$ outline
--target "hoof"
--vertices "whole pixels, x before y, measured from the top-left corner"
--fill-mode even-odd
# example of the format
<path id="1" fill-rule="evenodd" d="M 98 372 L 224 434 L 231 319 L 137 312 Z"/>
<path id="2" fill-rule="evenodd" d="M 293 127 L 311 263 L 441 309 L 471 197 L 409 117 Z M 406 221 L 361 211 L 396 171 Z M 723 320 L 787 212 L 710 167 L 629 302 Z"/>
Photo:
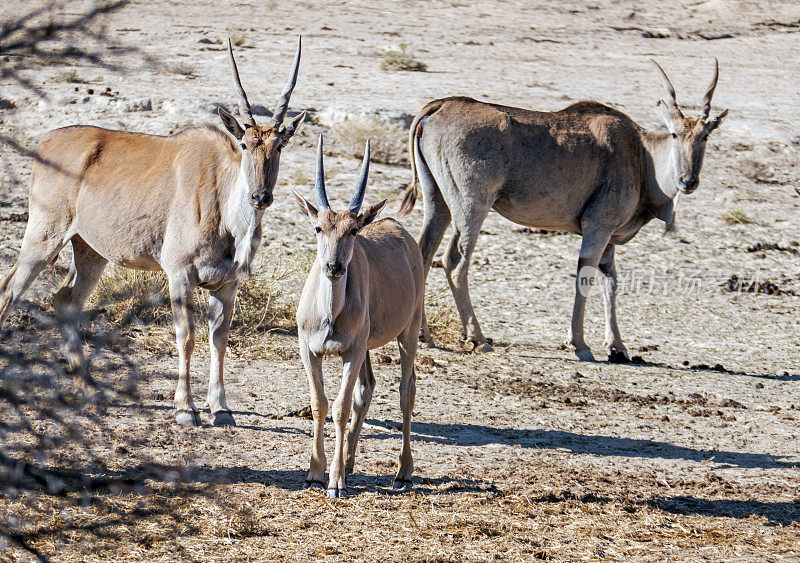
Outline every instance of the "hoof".
<path id="1" fill-rule="evenodd" d="M 631 363 L 631 361 L 628 352 L 624 350 L 612 349 L 609 353 L 608 359 L 608 363 L 617 364 L 627 364 Z"/>
<path id="2" fill-rule="evenodd" d="M 181 425 L 188 426 L 193 426 L 197 427 L 201 426 L 201 423 L 199 414 L 197 411 L 185 410 L 181 410 L 176 413 L 176 422 Z"/>
<path id="3" fill-rule="evenodd" d="M 343 498 L 347 496 L 347 492 L 346 489 L 340 489 L 328 488 L 327 491 L 327 497 L 332 499 L 335 498 Z"/>
<path id="4" fill-rule="evenodd" d="M 575 350 L 576 355 L 580 361 L 592 362 L 596 361 L 590 349 L 587 348 L 582 350 Z"/>
<path id="5" fill-rule="evenodd" d="M 223 410 L 212 414 L 212 422 L 213 426 L 218 427 L 232 427 L 236 426 L 234 418 L 230 410 Z"/>
<path id="6" fill-rule="evenodd" d="M 478 354 L 483 354 L 487 353 L 494 352 L 493 346 L 487 342 L 474 346 L 473 353 Z"/>
<path id="7" fill-rule="evenodd" d="M 409 480 L 401 480 L 395 479 L 391 487 L 396 490 L 409 491 L 412 489 L 412 482 Z"/>
<path id="8" fill-rule="evenodd" d="M 322 481 L 310 480 L 305 480 L 302 486 L 302 490 L 307 490 L 316 488 L 317 489 L 323 489 L 326 487 Z"/>

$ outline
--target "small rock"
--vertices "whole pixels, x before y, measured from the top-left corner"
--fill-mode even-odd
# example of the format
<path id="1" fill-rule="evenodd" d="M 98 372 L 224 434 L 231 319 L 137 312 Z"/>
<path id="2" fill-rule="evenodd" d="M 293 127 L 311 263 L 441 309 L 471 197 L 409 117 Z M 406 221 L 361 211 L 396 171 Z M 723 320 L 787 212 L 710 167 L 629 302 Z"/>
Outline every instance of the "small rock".
<path id="1" fill-rule="evenodd" d="M 392 357 L 387 354 L 382 354 L 377 356 L 376 361 L 377 363 L 382 364 L 391 364 L 392 362 Z"/>
<path id="2" fill-rule="evenodd" d="M 759 382 L 758 381 L 755 385 L 755 388 L 759 389 L 763 389 L 764 387 L 763 383 Z"/>
<path id="3" fill-rule="evenodd" d="M 0 98 L 0 110 L 5 110 L 12 109 L 16 108 L 16 104 L 11 100 L 3 98 Z"/>
<path id="4" fill-rule="evenodd" d="M 670 422 L 670 418 L 666 415 L 663 415 L 661 419 L 662 422 Z"/>

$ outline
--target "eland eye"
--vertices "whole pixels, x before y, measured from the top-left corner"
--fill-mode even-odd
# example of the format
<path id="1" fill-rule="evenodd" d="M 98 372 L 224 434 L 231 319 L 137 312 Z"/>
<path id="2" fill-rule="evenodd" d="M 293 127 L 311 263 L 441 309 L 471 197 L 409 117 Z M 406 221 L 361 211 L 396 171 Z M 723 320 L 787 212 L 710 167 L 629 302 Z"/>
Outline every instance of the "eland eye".
<path id="1" fill-rule="evenodd" d="M 319 227 L 315 227 L 315 232 L 318 233 L 322 233 L 322 229 Z"/>
<path id="2" fill-rule="evenodd" d="M 247 148 L 245 144 L 243 143 L 241 143 L 240 146 L 242 150 L 247 150 Z"/>
<path id="3" fill-rule="evenodd" d="M 675 133 L 671 133 L 672 138 L 677 138 L 677 134 Z"/>

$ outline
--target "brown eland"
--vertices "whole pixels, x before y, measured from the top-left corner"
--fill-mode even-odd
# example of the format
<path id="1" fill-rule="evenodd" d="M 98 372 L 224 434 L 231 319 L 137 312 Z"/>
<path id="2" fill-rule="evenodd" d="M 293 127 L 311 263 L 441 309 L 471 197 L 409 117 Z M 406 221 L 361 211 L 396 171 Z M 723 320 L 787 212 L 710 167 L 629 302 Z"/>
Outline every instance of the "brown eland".
<path id="1" fill-rule="evenodd" d="M 327 491 L 330 498 L 346 496 L 346 478 L 353 470 L 358 438 L 371 400 L 375 383 L 368 351 L 397 338 L 401 363 L 400 398 L 403 422 L 403 438 L 399 468 L 394 481 L 395 488 L 410 488 L 413 465 L 410 443 L 410 427 L 416 388 L 414 367 L 424 294 L 422 255 L 414 238 L 394 219 L 374 220 L 385 205 L 386 199 L 360 213 L 368 176 L 369 148 L 367 144 L 357 187 L 347 210 L 335 213 L 330 207 L 324 185 L 322 139 L 320 135 L 316 175 L 317 208 L 299 195 L 295 194 L 301 207 L 316 231 L 317 255 L 303 290 L 297 313 L 300 354 L 309 380 L 314 429 L 310 467 L 304 488 L 324 486 L 326 460 L 323 427 L 329 408 L 323 385 L 322 360 L 326 354 L 342 357 L 343 370 L 340 388 L 332 409 L 336 435 L 333 459 L 331 463 Z"/>
<path id="2" fill-rule="evenodd" d="M 629 357 L 616 322 L 617 277 L 614 256 L 616 246 L 630 241 L 646 223 L 657 217 L 673 228 L 675 199 L 679 193 L 689 194 L 697 188 L 708 135 L 718 127 L 728 110 L 710 118 L 712 96 L 717 83 L 718 66 L 715 60 L 713 78 L 705 94 L 699 118 L 684 117 L 676 102 L 675 91 L 661 67 L 653 61 L 669 96 L 659 102 L 667 131 L 646 131 L 621 112 L 594 101 L 579 102 L 557 112 L 541 112 L 481 102 L 465 97 L 444 98 L 428 103 L 413 120 L 408 137 L 413 180 L 404 197 L 401 213 L 409 213 L 416 202 L 417 180 L 423 187 L 424 221 L 419 238 L 426 278 L 434 255 L 451 221 L 455 231 L 442 263 L 458 309 L 467 341 L 473 343 L 476 353 L 493 350 L 481 330 L 469 296 L 468 268 L 483 222 L 491 208 L 515 223 L 543 229 L 566 231 L 582 236 L 577 272 L 575 299 L 568 343 L 581 361 L 595 359 L 584 338 L 583 321 L 587 290 L 596 278 L 604 280 L 606 334 L 605 343 L 610 358 L 624 361 Z M 420 338 L 433 346 L 424 316 Z"/>
<path id="3" fill-rule="evenodd" d="M 51 131 L 38 143 L 29 195 L 29 217 L 17 262 L 0 285 L 0 325 L 41 270 L 56 259 L 61 249 L 71 241 L 73 252 L 72 267 L 54 298 L 54 307 L 66 345 L 66 354 L 71 370 L 87 368 L 78 329 L 81 309 L 108 262 L 140 270 L 163 270 L 167 275 L 179 357 L 178 383 L 175 395 L 176 420 L 181 424 L 200 425 L 200 417 L 190 391 L 190 360 L 194 346 L 193 296 L 196 286 L 209 290 L 209 335 L 211 358 L 207 400 L 214 425 L 236 424 L 227 403 L 223 379 L 223 363 L 237 288 L 261 243 L 261 222 L 265 209 L 272 203 L 281 152 L 304 118 L 303 113 L 283 123 L 297 78 L 301 48 L 299 39 L 291 73 L 271 118 L 263 127 L 256 124 L 228 41 L 228 56 L 238 100 L 241 123 L 221 107 L 218 112 L 229 134 L 211 125 L 191 127 L 171 136 L 161 136 L 110 130 L 89 126 L 73 126 Z"/>

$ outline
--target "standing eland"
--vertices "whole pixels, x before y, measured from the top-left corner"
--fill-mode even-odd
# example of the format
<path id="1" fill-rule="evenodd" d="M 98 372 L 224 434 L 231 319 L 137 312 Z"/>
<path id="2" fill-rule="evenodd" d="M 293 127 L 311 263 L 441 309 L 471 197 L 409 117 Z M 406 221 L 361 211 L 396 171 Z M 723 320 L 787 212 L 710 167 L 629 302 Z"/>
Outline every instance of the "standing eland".
<path id="1" fill-rule="evenodd" d="M 73 265 L 53 300 L 71 370 L 87 368 L 78 329 L 81 309 L 108 262 L 140 270 L 163 270 L 167 275 L 179 357 L 179 376 L 175 395 L 176 421 L 182 424 L 201 425 L 198 410 L 193 402 L 190 387 L 190 360 L 194 346 L 193 295 L 196 287 L 209 289 L 209 339 L 212 352 L 207 400 L 214 426 L 236 425 L 226 401 L 222 370 L 235 296 L 241 277 L 246 274 L 261 243 L 261 221 L 265 209 L 272 203 L 281 152 L 304 118 L 304 112 L 283 124 L 297 77 L 301 50 L 299 39 L 292 70 L 269 124 L 257 126 L 240 80 L 229 40 L 228 53 L 242 124 L 221 107 L 218 111 L 223 123 L 237 142 L 220 129 L 210 125 L 191 127 L 169 137 L 110 130 L 89 126 L 74 126 L 50 131 L 40 141 L 33 167 L 29 199 L 29 217 L 17 262 L 0 285 L 0 325 L 41 270 L 54 261 L 65 244 L 72 242 Z"/>
<path id="2" fill-rule="evenodd" d="M 385 219 L 373 222 L 385 204 L 385 199 L 359 214 L 367 183 L 369 160 L 369 141 L 367 145 L 356 190 L 347 211 L 333 212 L 328 202 L 324 184 L 322 139 L 320 135 L 317 158 L 316 183 L 318 209 L 295 192 L 299 204 L 315 228 L 317 239 L 317 256 L 304 287 L 297 314 L 300 353 L 309 381 L 314 428 L 311 462 L 304 488 L 323 486 L 326 463 L 323 428 L 329 408 L 323 385 L 322 360 L 325 355 L 341 356 L 343 363 L 343 373 L 339 393 L 333 404 L 333 418 L 336 430 L 334 457 L 331 463 L 327 492 L 330 498 L 346 496 L 346 476 L 353 471 L 357 442 L 372 396 L 375 383 L 368 351 L 397 338 L 401 362 L 400 400 L 403 420 L 403 439 L 399 468 L 394 481 L 394 488 L 410 488 L 413 463 L 410 445 L 410 427 L 416 389 L 414 364 L 424 296 L 424 285 L 422 255 L 412 236 L 394 219 Z M 351 412 L 351 403 L 354 416 L 346 429 Z"/>
<path id="3" fill-rule="evenodd" d="M 573 312 L 568 342 L 580 360 L 595 360 L 584 338 L 585 289 L 591 285 L 596 270 L 603 274 L 606 330 L 605 345 L 612 360 L 630 359 L 617 325 L 615 300 L 617 288 L 614 248 L 631 240 L 646 223 L 657 217 L 673 228 L 675 199 L 679 193 L 689 194 L 697 188 L 708 135 L 718 127 L 728 110 L 709 120 L 711 99 L 717 83 L 718 67 L 716 60 L 713 77 L 704 97 L 700 118 L 686 118 L 678 107 L 674 88 L 660 66 L 654 62 L 669 96 L 659 102 L 668 131 L 647 131 L 619 111 L 594 101 L 579 102 L 557 112 L 541 112 L 480 102 L 463 96 L 440 99 L 427 104 L 412 122 L 408 137 L 413 180 L 406 192 L 400 212 L 409 213 L 415 204 L 418 177 L 424 196 L 424 220 L 419 239 L 427 278 L 434 254 L 452 220 L 455 231 L 442 263 L 455 300 L 467 340 L 473 343 L 477 353 L 493 350 L 481 331 L 468 292 L 468 266 L 484 220 L 491 208 L 515 223 L 550 230 L 560 230 L 582 235 Z M 424 317 L 420 338 L 433 345 Z"/>

